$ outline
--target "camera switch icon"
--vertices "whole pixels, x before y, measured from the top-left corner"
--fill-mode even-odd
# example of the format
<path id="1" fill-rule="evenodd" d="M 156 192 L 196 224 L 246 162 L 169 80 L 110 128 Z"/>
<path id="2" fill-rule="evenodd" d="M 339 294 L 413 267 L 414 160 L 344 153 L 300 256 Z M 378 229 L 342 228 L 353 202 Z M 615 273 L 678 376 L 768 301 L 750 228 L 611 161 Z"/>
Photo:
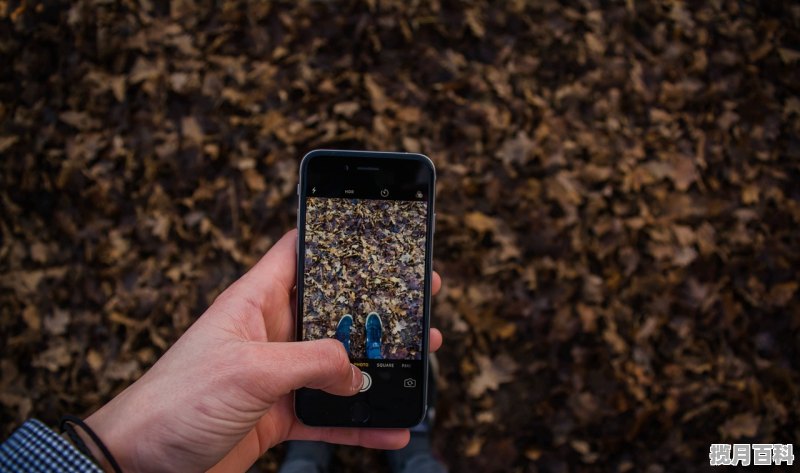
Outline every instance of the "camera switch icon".
<path id="1" fill-rule="evenodd" d="M 416 380 L 412 378 L 406 378 L 403 382 L 403 386 L 406 388 L 415 388 L 417 383 L 416 384 Z"/>
<path id="2" fill-rule="evenodd" d="M 381 196 L 385 198 L 386 197 L 388 197 L 389 193 L 388 189 L 382 189 L 380 192 Z"/>

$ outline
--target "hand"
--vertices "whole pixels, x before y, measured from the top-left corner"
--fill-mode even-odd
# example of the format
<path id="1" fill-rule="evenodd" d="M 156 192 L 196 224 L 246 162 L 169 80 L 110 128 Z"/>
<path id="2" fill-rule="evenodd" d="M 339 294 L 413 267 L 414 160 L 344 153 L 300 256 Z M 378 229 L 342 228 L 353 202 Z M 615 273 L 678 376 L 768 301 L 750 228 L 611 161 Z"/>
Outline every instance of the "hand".
<path id="1" fill-rule="evenodd" d="M 222 293 L 206 311 L 146 374 L 86 420 L 108 447 L 124 471 L 203 471 L 213 467 L 220 471 L 245 471 L 269 448 L 285 440 L 312 440 L 385 449 L 401 448 L 409 441 L 408 429 L 379 429 L 323 428 L 305 426 L 297 420 L 293 412 L 292 391 L 302 387 L 320 389 L 336 395 L 355 395 L 362 383 L 362 372 L 351 364 L 341 343 L 333 339 L 290 343 L 294 333 L 293 296 L 296 272 L 295 230 L 284 236 L 251 270 Z M 442 334 L 431 328 L 430 347 L 433 352 L 442 345 Z M 434 272 L 431 290 L 435 294 L 441 286 L 441 278 Z"/>

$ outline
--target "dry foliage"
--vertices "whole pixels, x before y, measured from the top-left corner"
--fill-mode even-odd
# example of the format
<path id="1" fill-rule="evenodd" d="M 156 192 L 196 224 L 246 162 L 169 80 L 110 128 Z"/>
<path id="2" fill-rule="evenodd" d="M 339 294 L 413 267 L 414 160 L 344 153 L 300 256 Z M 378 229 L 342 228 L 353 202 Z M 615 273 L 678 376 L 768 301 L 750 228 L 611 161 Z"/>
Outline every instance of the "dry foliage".
<path id="1" fill-rule="evenodd" d="M 710 442 L 800 442 L 800 274 L 800 102 L 798 80 L 800 8 L 792 2 L 755 1 L 499 2 L 221 2 L 44 2 L 0 1 L 0 241 L 0 414 L 4 434 L 29 415 L 53 422 L 62 412 L 90 412 L 141 374 L 217 295 L 294 223 L 297 162 L 304 152 L 317 147 L 421 151 L 434 159 L 439 174 L 435 264 L 446 284 L 434 307 L 434 321 L 445 333 L 436 444 L 454 471 L 695 471 L 707 463 Z M 381 457 L 345 449 L 337 461 L 358 469 L 375 469 Z M 274 469 L 280 451 L 269 453 L 262 466 Z"/>
<path id="2" fill-rule="evenodd" d="M 353 316 L 350 351 L 355 358 L 366 358 L 366 318 L 369 313 L 376 312 L 382 321 L 382 357 L 386 359 L 421 359 L 423 318 L 426 223 L 427 219 L 426 202 L 327 198 L 307 198 L 305 252 L 304 301 L 304 339 L 334 338 L 338 321 L 345 313 Z"/>

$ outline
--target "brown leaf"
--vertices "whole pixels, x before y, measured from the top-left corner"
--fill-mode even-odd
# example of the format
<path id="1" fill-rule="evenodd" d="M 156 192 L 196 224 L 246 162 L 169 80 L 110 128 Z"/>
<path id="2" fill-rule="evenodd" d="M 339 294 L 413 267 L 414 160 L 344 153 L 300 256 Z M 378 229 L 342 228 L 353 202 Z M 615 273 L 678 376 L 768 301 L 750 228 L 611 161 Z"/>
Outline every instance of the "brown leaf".
<path id="1" fill-rule="evenodd" d="M 32 305 L 27 305 L 23 311 L 22 315 L 23 319 L 26 323 L 33 331 L 37 332 L 40 330 L 42 322 L 41 321 L 41 317 L 37 308 Z"/>
<path id="2" fill-rule="evenodd" d="M 43 263 L 47 261 L 48 257 L 48 251 L 47 246 L 42 243 L 38 241 L 32 244 L 30 250 L 32 260 L 39 263 Z"/>
<path id="3" fill-rule="evenodd" d="M 526 162 L 530 159 L 534 147 L 534 143 L 524 131 L 520 130 L 513 139 L 507 139 L 500 148 L 496 155 L 507 165 L 516 164 L 518 165 Z"/>
<path id="4" fill-rule="evenodd" d="M 593 55 L 598 56 L 602 56 L 605 52 L 606 47 L 602 40 L 598 36 L 590 32 L 584 33 L 584 39 L 586 43 L 587 48 Z"/>
<path id="5" fill-rule="evenodd" d="M 86 360 L 88 365 L 94 372 L 98 372 L 102 367 L 104 360 L 102 356 L 96 350 L 90 349 L 86 356 Z"/>
<path id="6" fill-rule="evenodd" d="M 770 289 L 769 298 L 774 305 L 778 307 L 784 307 L 792 300 L 799 286 L 798 282 L 793 281 L 777 284 Z"/>
<path id="7" fill-rule="evenodd" d="M 548 197 L 557 200 L 564 208 L 580 204 L 582 201 L 582 190 L 579 185 L 568 172 L 562 171 L 552 179 L 548 180 L 547 191 Z"/>
<path id="8" fill-rule="evenodd" d="M 259 172 L 252 168 L 248 168 L 243 171 L 243 176 L 246 184 L 249 189 L 255 192 L 264 192 L 267 188 L 266 182 L 263 176 Z"/>
<path id="9" fill-rule="evenodd" d="M 468 389 L 469 394 L 473 397 L 480 397 L 488 390 L 497 390 L 501 384 L 509 382 L 514 379 L 514 374 L 518 368 L 517 364 L 509 355 L 502 354 L 493 360 L 488 357 L 479 354 L 476 359 L 479 369 L 478 375 L 471 382 Z"/>
<path id="10" fill-rule="evenodd" d="M 376 113 L 382 113 L 386 108 L 388 104 L 388 101 L 383 89 L 375 80 L 371 74 L 365 74 L 363 79 L 364 81 L 364 85 L 369 95 L 372 108 Z"/>
<path id="11" fill-rule="evenodd" d="M 671 177 L 676 187 L 680 191 L 686 191 L 692 183 L 693 183 L 697 180 L 698 176 L 695 166 L 693 157 L 682 155 L 675 155 L 673 162 L 673 166 L 670 178 Z"/>
<path id="12" fill-rule="evenodd" d="M 498 228 L 499 224 L 497 220 L 483 213 L 475 211 L 477 212 L 471 212 L 465 215 L 464 219 L 466 226 L 480 233 L 494 232 Z"/>
<path id="13" fill-rule="evenodd" d="M 356 113 L 360 110 L 360 103 L 353 101 L 349 101 L 345 102 L 341 102 L 334 105 L 333 110 L 335 114 L 341 115 L 347 118 L 351 118 Z"/>
<path id="14" fill-rule="evenodd" d="M 481 452 L 485 439 L 481 437 L 473 437 L 468 443 L 464 449 L 464 453 L 466 457 L 474 457 L 478 456 Z"/>
<path id="15" fill-rule="evenodd" d="M 92 117 L 87 112 L 72 111 L 66 111 L 59 114 L 59 119 L 63 122 L 68 124 L 80 130 L 86 130 L 95 129 L 100 126 L 100 122 Z"/>
<path id="16" fill-rule="evenodd" d="M 155 79 L 161 74 L 161 70 L 160 65 L 148 60 L 142 56 L 139 56 L 136 61 L 129 74 L 128 79 L 130 83 L 134 84 Z"/>
<path id="17" fill-rule="evenodd" d="M 51 335 L 62 335 L 66 332 L 71 320 L 70 312 L 56 308 L 53 313 L 44 318 L 44 329 Z"/>
<path id="18" fill-rule="evenodd" d="M 140 372 L 139 367 L 139 363 L 135 360 L 129 360 L 127 361 L 114 361 L 109 364 L 106 370 L 105 374 L 109 379 L 116 380 L 132 380 L 139 376 Z"/>
<path id="19" fill-rule="evenodd" d="M 11 148 L 13 145 L 19 141 L 19 136 L 0 136 L 0 153 L 4 152 Z"/>
<path id="20" fill-rule="evenodd" d="M 786 48 L 778 48 L 778 52 L 780 57 L 783 62 L 787 64 L 791 64 L 800 60 L 800 52 L 792 49 Z"/>
<path id="21" fill-rule="evenodd" d="M 58 344 L 42 352 L 35 356 L 32 364 L 36 367 L 44 368 L 54 373 L 67 366 L 72 362 L 72 356 L 66 344 L 62 343 L 58 343 Z"/>
<path id="22" fill-rule="evenodd" d="M 466 23 L 472 33 L 478 38 L 483 38 L 485 35 L 485 29 L 480 13 L 477 9 L 469 9 L 465 11 L 465 17 Z"/>
<path id="23" fill-rule="evenodd" d="M 182 136 L 186 144 L 201 147 L 204 139 L 204 133 L 200 124 L 194 116 L 186 116 L 181 119 L 181 128 Z"/>
<path id="24" fill-rule="evenodd" d="M 761 416 L 754 415 L 753 413 L 748 412 L 733 416 L 724 422 L 718 429 L 721 436 L 726 439 L 737 439 L 745 437 L 754 437 L 758 432 L 761 421 Z"/>

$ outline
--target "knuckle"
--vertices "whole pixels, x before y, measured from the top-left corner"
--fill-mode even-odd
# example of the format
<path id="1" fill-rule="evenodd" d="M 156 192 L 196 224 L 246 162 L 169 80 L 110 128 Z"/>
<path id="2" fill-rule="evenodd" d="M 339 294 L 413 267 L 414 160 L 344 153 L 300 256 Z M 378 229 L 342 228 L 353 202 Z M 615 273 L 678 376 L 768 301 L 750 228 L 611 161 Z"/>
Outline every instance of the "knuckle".
<path id="1" fill-rule="evenodd" d="M 213 300 L 212 305 L 224 305 L 228 303 L 233 299 L 234 299 L 234 295 L 236 283 L 234 282 L 233 284 L 218 294 Z"/>
<path id="2" fill-rule="evenodd" d="M 319 353 L 319 359 L 322 364 L 322 368 L 324 371 L 342 375 L 349 373 L 350 369 L 350 360 L 344 348 L 338 340 L 328 339 L 319 344 L 322 353 Z"/>

